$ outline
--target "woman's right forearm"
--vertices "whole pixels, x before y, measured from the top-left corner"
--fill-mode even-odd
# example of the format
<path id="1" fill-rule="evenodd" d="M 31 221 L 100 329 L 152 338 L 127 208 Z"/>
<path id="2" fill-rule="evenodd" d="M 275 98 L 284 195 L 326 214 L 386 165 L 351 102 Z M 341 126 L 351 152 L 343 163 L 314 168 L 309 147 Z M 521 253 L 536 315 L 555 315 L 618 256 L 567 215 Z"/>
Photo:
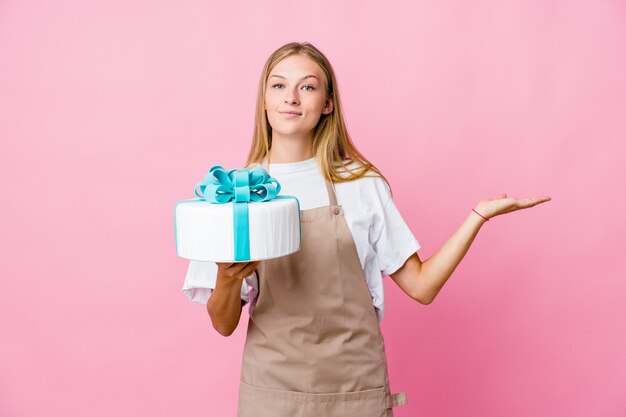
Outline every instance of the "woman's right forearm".
<path id="1" fill-rule="evenodd" d="M 216 287 L 213 292 L 207 303 L 207 310 L 209 314 L 214 328 L 223 336 L 228 336 L 232 334 L 236 328 L 240 319 L 242 309 L 241 290 L 243 280 L 225 278 L 218 273 L 216 283 Z"/>

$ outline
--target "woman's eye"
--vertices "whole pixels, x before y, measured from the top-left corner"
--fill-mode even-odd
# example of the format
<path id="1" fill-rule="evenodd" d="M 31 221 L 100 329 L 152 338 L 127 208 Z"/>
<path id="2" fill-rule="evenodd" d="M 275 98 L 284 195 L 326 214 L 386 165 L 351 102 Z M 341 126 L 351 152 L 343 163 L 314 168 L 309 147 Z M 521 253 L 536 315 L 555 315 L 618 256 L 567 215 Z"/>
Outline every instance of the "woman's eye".
<path id="1" fill-rule="evenodd" d="M 307 87 L 310 88 L 305 91 L 312 91 L 316 88 L 310 85 L 306 85 L 302 87 L 305 88 Z M 281 83 L 276 83 L 278 84 L 273 84 L 272 87 L 275 88 L 278 86 L 285 86 Z"/>

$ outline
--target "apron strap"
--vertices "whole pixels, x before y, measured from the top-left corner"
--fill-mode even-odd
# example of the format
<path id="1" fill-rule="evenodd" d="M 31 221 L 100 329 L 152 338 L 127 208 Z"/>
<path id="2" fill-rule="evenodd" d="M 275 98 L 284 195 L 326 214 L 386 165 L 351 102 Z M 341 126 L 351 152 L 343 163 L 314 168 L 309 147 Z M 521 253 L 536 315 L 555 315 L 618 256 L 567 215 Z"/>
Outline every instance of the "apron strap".
<path id="1" fill-rule="evenodd" d="M 407 404 L 406 392 L 400 392 L 395 394 L 391 394 L 386 397 L 386 407 L 389 408 L 395 407 L 395 406 Z"/>
<path id="2" fill-rule="evenodd" d="M 326 185 L 327 191 L 329 198 L 329 205 L 334 206 L 338 205 L 336 195 L 335 188 L 333 183 L 326 180 Z M 266 154 L 262 161 L 261 165 L 269 174 L 269 154 L 270 153 Z"/>
<path id="3" fill-rule="evenodd" d="M 334 186 L 335 185 L 326 180 L 326 185 L 329 198 L 330 205 L 332 206 L 336 206 L 337 204 L 337 200 L 335 191 Z"/>

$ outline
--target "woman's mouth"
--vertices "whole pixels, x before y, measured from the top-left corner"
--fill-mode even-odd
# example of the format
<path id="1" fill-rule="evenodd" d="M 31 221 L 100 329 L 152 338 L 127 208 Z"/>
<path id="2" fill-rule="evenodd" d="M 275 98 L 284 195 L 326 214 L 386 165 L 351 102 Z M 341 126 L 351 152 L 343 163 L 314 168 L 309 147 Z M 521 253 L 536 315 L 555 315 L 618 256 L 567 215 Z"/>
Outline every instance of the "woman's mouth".
<path id="1" fill-rule="evenodd" d="M 293 112 L 280 112 L 281 115 L 286 118 L 296 118 L 301 116 L 301 114 Z"/>

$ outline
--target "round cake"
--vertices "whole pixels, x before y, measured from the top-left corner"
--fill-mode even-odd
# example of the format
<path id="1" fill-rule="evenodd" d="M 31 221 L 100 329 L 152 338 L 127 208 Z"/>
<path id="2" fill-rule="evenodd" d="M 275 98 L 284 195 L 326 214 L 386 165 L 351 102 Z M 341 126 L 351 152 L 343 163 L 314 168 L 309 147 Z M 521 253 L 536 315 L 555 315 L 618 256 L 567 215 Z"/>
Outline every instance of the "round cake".
<path id="1" fill-rule="evenodd" d="M 175 210 L 175 228 L 177 252 L 178 256 L 187 259 L 220 262 L 247 262 L 275 258 L 291 254 L 299 250 L 301 237 L 299 202 L 295 197 L 281 196 L 268 201 L 244 203 L 248 207 L 247 225 L 240 220 L 235 222 L 234 208 L 234 203 L 215 204 L 202 199 L 185 200 L 177 203 Z M 241 259 L 243 252 L 249 253 L 249 259 Z M 240 250 L 244 245 L 247 252 Z"/>

